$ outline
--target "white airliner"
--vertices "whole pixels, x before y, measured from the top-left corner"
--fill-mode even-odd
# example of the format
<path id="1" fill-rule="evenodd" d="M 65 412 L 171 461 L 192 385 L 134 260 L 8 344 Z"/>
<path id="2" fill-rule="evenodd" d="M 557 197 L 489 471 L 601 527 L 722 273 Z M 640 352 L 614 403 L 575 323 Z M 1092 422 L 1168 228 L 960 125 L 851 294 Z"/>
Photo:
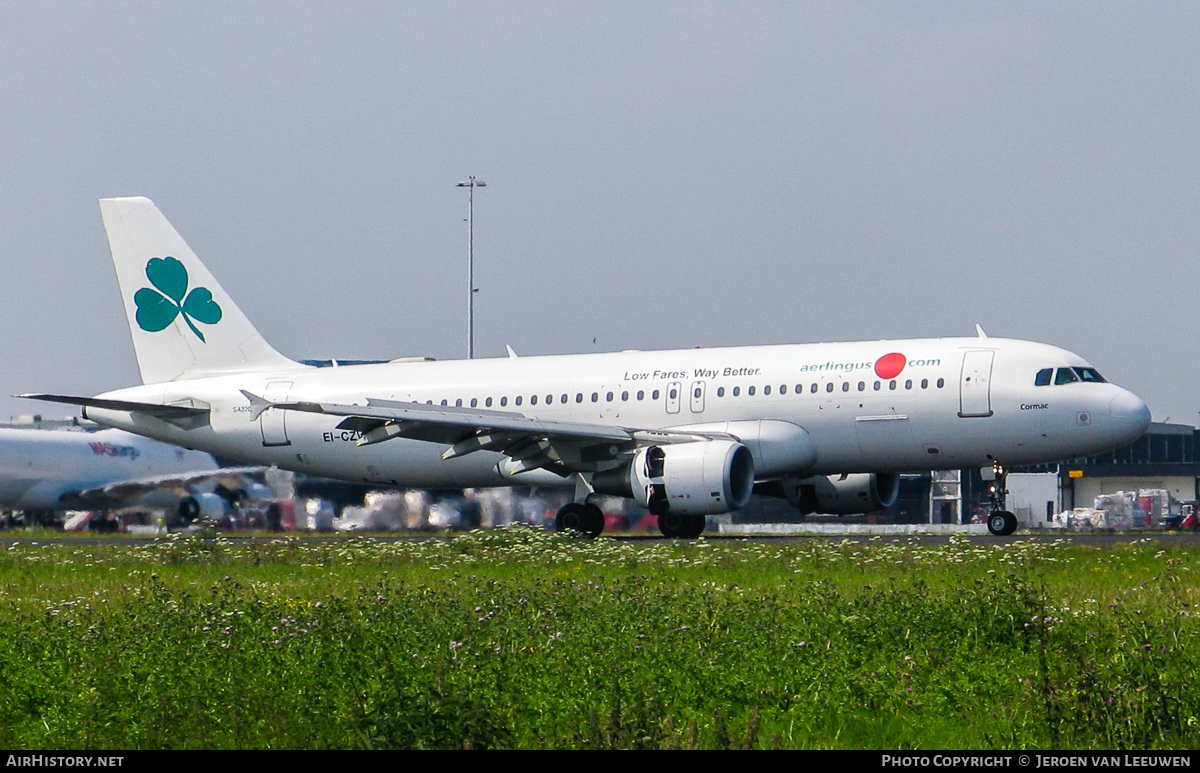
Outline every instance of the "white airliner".
<path id="1" fill-rule="evenodd" d="M 268 344 L 150 200 L 133 196 L 100 201 L 143 384 L 90 397 L 26 395 L 80 406 L 95 421 L 191 448 L 304 473 L 356 481 L 434 488 L 521 485 L 572 487 L 575 500 L 558 511 L 557 526 L 596 535 L 604 528 L 600 509 L 588 500 L 596 493 L 630 497 L 659 516 L 660 529 L 668 536 L 697 536 L 708 516 L 744 507 L 753 491 L 785 497 L 804 512 L 855 513 L 875 511 L 895 501 L 901 471 L 1045 463 L 1109 450 L 1130 442 L 1145 432 L 1151 416 L 1142 399 L 1104 379 L 1082 357 L 1048 344 L 983 337 L 740 347 L 451 361 L 407 360 L 329 368 L 308 367 L 284 357 Z M 988 524 L 995 534 L 1009 534 L 1018 523 L 999 501 Z"/>
<path id="2" fill-rule="evenodd" d="M 238 471 L 221 470 L 211 454 L 187 450 L 116 429 L 92 431 L 15 428 L 0 428 L 0 510 L 35 512 L 60 512 L 70 509 L 100 510 L 131 506 L 170 508 L 189 521 L 213 511 L 225 501 L 214 493 L 199 490 L 212 482 L 239 484 Z"/>

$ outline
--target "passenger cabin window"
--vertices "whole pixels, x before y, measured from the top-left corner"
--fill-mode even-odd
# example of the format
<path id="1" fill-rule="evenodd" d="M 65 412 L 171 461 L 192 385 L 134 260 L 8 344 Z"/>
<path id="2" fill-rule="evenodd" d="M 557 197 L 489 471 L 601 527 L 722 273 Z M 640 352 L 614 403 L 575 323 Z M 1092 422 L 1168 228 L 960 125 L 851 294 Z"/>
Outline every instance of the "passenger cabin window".
<path id="1" fill-rule="evenodd" d="M 1039 370 L 1035 377 L 1035 386 L 1045 386 L 1050 384 L 1051 382 L 1053 372 L 1053 368 L 1045 368 L 1040 370 Z"/>

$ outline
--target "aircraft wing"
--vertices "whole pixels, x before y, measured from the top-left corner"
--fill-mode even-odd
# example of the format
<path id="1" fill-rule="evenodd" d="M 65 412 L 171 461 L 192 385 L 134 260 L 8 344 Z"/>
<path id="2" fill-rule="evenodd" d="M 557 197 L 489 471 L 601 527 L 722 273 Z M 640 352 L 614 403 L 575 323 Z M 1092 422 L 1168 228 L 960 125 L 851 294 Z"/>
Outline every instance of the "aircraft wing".
<path id="1" fill-rule="evenodd" d="M 368 445 L 400 437 L 450 445 L 442 458 L 449 459 L 482 450 L 498 451 L 513 460 L 512 474 L 542 468 L 564 476 L 574 472 L 594 471 L 605 463 L 629 454 L 642 445 L 693 442 L 729 436 L 721 434 L 641 429 L 589 423 L 536 419 L 514 412 L 446 406 L 368 398 L 365 405 L 304 402 L 274 403 L 242 390 L 252 404 L 255 418 L 269 408 L 298 411 L 346 417 L 337 427 L 361 433 L 357 445 Z"/>
<path id="2" fill-rule="evenodd" d="M 93 509 L 101 507 L 118 507 L 147 493 L 163 489 L 185 490 L 190 485 L 214 481 L 233 490 L 245 484 L 243 476 L 262 472 L 267 468 L 256 466 L 215 469 L 195 472 L 146 477 L 137 479 L 118 481 L 65 493 L 61 497 L 64 506 L 81 509 Z"/>

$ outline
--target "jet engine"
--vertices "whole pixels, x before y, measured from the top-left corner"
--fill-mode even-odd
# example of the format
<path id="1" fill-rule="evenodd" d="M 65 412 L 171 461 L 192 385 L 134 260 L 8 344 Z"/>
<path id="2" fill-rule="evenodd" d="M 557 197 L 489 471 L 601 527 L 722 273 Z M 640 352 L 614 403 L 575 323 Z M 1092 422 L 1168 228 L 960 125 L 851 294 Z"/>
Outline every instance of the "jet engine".
<path id="1" fill-rule="evenodd" d="M 273 499 L 274 495 L 270 488 L 262 484 L 248 482 L 240 488 L 231 490 L 219 485 L 214 492 L 224 498 L 232 509 L 239 509 L 257 502 Z"/>
<path id="2" fill-rule="evenodd" d="M 748 501 L 754 486 L 754 461 L 749 449 L 737 442 L 726 440 L 712 440 L 641 448 L 636 451 L 631 461 L 619 467 L 594 474 L 592 482 L 596 492 L 632 498 L 657 516 L 669 512 L 684 515 L 722 514 L 742 508 Z"/>
<path id="3" fill-rule="evenodd" d="M 228 515 L 230 511 L 230 504 L 228 499 L 216 493 L 198 493 L 182 498 L 179 503 L 177 514 L 180 521 L 187 524 L 197 521 L 218 521 Z"/>
<path id="4" fill-rule="evenodd" d="M 859 514 L 877 511 L 894 504 L 899 492 L 899 473 L 861 473 L 830 476 L 816 476 L 799 479 L 786 479 L 779 482 L 782 488 L 782 493 L 789 503 L 803 513 L 840 514 Z M 764 491 L 760 493 L 776 493 Z"/>

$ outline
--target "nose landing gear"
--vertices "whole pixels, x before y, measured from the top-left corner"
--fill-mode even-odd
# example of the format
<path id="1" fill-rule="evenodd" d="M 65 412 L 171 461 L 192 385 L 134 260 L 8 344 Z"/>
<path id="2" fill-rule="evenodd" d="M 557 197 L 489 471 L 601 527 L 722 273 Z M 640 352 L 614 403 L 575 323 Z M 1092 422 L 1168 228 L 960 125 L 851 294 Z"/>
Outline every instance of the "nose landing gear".
<path id="1" fill-rule="evenodd" d="M 1007 469 L 998 460 L 989 468 L 981 468 L 981 476 L 988 486 L 988 496 L 990 505 L 987 525 L 990 533 L 996 536 L 1008 536 L 1015 532 L 1018 526 L 1018 520 L 1015 514 L 1005 509 Z"/>
<path id="2" fill-rule="evenodd" d="M 1018 523 L 1016 516 L 1012 512 L 1001 510 L 990 512 L 987 522 L 988 528 L 990 533 L 997 536 L 1006 536 L 1012 534 L 1016 530 Z"/>

